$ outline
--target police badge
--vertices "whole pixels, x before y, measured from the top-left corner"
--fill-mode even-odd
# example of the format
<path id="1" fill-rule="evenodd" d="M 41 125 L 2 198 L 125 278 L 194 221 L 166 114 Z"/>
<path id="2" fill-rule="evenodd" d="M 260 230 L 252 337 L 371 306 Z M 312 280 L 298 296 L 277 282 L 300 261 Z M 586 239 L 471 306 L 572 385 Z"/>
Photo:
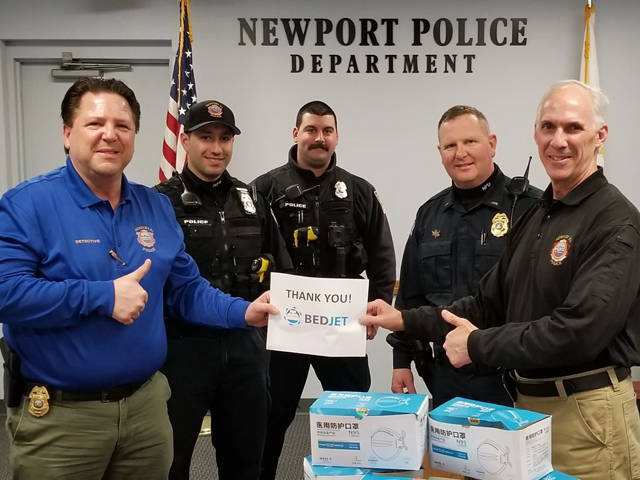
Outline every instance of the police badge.
<path id="1" fill-rule="evenodd" d="M 37 417 L 41 417 L 47 414 L 50 409 L 48 401 L 50 397 L 48 392 L 45 386 L 34 386 L 31 390 L 28 396 L 29 400 L 28 411 L 32 416 Z"/>
<path id="2" fill-rule="evenodd" d="M 256 208 L 254 203 L 246 188 L 236 187 L 236 189 L 239 195 L 240 201 L 246 214 L 251 215 L 256 215 Z"/>
<path id="3" fill-rule="evenodd" d="M 347 187 L 344 181 L 337 181 L 335 185 L 335 196 L 341 199 L 342 199 L 346 198 L 348 194 L 347 191 Z"/>
<path id="4" fill-rule="evenodd" d="M 497 237 L 502 237 L 508 232 L 509 228 L 509 219 L 505 213 L 496 213 L 492 219 L 491 228 L 491 234 Z"/>

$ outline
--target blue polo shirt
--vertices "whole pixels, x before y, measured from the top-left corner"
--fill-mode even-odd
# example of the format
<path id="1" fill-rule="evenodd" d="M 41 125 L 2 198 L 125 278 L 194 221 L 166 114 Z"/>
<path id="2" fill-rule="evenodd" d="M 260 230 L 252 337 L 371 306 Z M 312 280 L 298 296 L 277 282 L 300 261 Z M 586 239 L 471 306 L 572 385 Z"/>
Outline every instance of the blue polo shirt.
<path id="1" fill-rule="evenodd" d="M 129 182 L 123 176 L 121 201 L 114 213 L 108 201 L 100 199 L 88 188 L 67 157 L 66 166 L 22 183 L 4 194 L 0 201 L 0 320 L 4 325 L 4 334 L 21 359 L 23 377 L 67 390 L 96 391 L 148 378 L 164 364 L 166 353 L 166 339 L 162 302 L 174 314 L 191 323 L 221 328 L 247 327 L 244 318 L 248 302 L 228 295 L 213 288 L 200 275 L 196 264 L 184 250 L 183 236 L 168 198 L 147 187 Z M 111 317 L 114 303 L 113 280 L 138 268 L 148 258 L 152 263 L 151 268 L 140 284 L 150 295 L 146 307 L 132 325 L 125 326 Z"/>

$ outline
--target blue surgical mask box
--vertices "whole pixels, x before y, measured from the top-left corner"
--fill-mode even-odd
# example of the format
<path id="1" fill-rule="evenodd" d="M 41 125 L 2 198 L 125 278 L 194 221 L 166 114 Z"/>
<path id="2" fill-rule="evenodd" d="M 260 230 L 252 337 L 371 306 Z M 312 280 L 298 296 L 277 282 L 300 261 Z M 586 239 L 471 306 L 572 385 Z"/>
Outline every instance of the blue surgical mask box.
<path id="1" fill-rule="evenodd" d="M 456 397 L 429 412 L 429 457 L 431 467 L 483 480 L 539 480 L 552 471 L 551 456 L 551 416 L 540 413 Z"/>
<path id="2" fill-rule="evenodd" d="M 304 458 L 304 480 L 362 480 L 366 474 L 372 470 L 354 467 L 321 466 L 314 465 L 310 456 Z"/>
<path id="3" fill-rule="evenodd" d="M 312 464 L 312 456 L 304 457 L 304 480 L 374 480 L 395 479 L 410 480 L 415 478 L 420 479 L 424 478 L 424 474 L 423 470 L 415 470 L 398 472 L 397 470 L 348 467 L 318 466 Z"/>
<path id="4" fill-rule="evenodd" d="M 542 477 L 540 480 L 579 480 L 578 478 L 564 473 L 556 470 L 555 470 Z"/>
<path id="5" fill-rule="evenodd" d="M 428 415 L 428 395 L 360 392 L 325 391 L 310 407 L 310 430 L 313 465 L 406 470 L 417 470 L 421 468 L 426 442 Z"/>

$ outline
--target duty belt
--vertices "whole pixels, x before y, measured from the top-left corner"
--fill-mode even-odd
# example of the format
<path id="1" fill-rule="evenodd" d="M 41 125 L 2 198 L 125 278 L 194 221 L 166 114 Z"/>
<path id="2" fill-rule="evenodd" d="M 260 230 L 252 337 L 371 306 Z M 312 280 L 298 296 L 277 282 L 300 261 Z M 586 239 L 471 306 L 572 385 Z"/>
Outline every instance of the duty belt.
<path id="1" fill-rule="evenodd" d="M 555 380 L 549 380 L 537 381 L 533 379 L 516 378 L 518 392 L 524 395 L 539 397 L 548 397 L 561 396 L 555 381 L 560 381 L 564 388 L 567 396 L 578 393 L 605 387 L 612 385 L 611 379 L 607 370 L 599 372 L 580 376 Z M 630 375 L 630 367 L 615 367 L 614 372 L 619 382 L 625 379 Z"/>
<path id="2" fill-rule="evenodd" d="M 132 395 L 148 380 L 144 381 L 116 386 L 102 391 L 94 392 L 84 392 L 63 390 L 40 383 L 32 382 L 26 382 L 24 393 L 28 395 L 32 388 L 38 386 L 45 387 L 52 401 L 91 401 L 112 402 L 116 402 Z"/>

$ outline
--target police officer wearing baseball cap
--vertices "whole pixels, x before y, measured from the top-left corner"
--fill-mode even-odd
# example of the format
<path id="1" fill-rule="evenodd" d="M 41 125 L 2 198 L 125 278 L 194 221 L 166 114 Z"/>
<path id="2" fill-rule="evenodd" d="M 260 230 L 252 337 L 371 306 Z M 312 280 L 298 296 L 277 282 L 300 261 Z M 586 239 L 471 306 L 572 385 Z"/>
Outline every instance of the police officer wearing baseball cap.
<path id="1" fill-rule="evenodd" d="M 186 115 L 185 125 L 184 129 L 186 133 L 190 133 L 202 127 L 212 124 L 220 124 L 229 127 L 234 135 L 238 135 L 242 132 L 235 124 L 235 117 L 231 109 L 220 102 L 212 100 L 197 103 L 191 106 Z"/>
<path id="2" fill-rule="evenodd" d="M 286 271 L 292 268 L 289 256 L 267 203 L 255 190 L 230 175 L 227 170 L 232 157 L 235 136 L 241 133 L 231 109 L 219 101 L 211 100 L 193 104 L 187 113 L 184 130 L 179 138 L 189 158 L 183 171 L 155 187 L 171 199 L 177 219 L 183 230 L 187 252 L 195 259 L 201 273 L 211 284 L 228 293 L 252 300 L 268 288 L 269 274 L 272 270 Z M 219 479 L 224 480 L 254 480 L 258 478 L 265 436 L 268 404 L 267 378 L 268 360 L 263 336 L 257 329 L 214 330 L 196 327 L 177 321 L 169 311 L 166 320 L 168 339 L 167 362 L 163 370 L 169 381 L 172 392 L 168 407 L 174 434 L 174 458 L 169 479 L 188 479 L 192 453 L 205 415 L 210 409 L 212 424 L 212 442 L 216 450 Z"/>

